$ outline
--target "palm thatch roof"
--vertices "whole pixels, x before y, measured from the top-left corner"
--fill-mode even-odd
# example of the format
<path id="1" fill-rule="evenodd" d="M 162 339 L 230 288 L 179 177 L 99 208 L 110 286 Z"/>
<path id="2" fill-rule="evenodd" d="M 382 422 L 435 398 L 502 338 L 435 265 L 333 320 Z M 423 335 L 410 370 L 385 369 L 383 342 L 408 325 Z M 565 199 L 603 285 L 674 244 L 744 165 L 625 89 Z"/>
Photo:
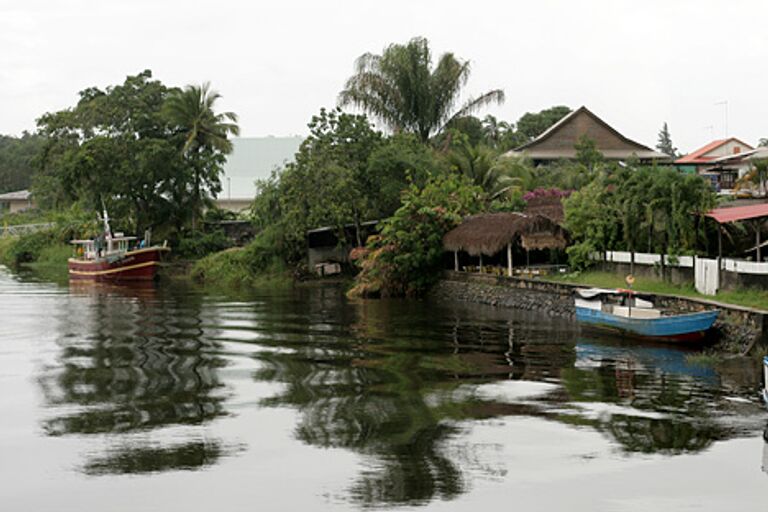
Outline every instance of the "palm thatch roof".
<path id="1" fill-rule="evenodd" d="M 483 255 L 492 256 L 500 252 L 509 244 L 515 243 L 519 239 L 522 246 L 527 250 L 544 249 L 561 249 L 567 246 L 567 235 L 565 231 L 558 223 L 543 215 L 519 213 L 504 212 L 473 215 L 466 218 L 460 225 L 447 233 L 443 239 L 444 248 L 449 251 L 461 251 L 466 252 L 473 256 Z"/>
<path id="2" fill-rule="evenodd" d="M 524 212 L 527 215 L 541 215 L 561 225 L 564 219 L 564 210 L 562 202 L 562 197 L 554 195 L 533 197 L 527 200 L 527 205 Z"/>

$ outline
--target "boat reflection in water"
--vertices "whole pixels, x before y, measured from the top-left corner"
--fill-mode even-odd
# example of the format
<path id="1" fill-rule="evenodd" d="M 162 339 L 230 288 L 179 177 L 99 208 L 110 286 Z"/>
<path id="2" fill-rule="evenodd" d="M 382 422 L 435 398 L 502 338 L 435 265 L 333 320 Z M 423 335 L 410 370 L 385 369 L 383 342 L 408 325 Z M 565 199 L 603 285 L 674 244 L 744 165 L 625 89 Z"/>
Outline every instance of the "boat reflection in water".
<path id="1" fill-rule="evenodd" d="M 52 436 L 77 435 L 107 440 L 104 453 L 93 453 L 82 469 L 88 473 L 139 473 L 204 467 L 213 463 L 227 450 L 222 441 L 205 433 L 200 427 L 224 414 L 223 403 L 227 395 L 217 373 L 225 363 L 216 353 L 219 346 L 202 327 L 199 313 L 201 305 L 187 298 L 182 305 L 159 298 L 152 282 L 127 286 L 103 285 L 71 286 L 70 290 L 77 300 L 69 300 L 60 314 L 60 353 L 57 364 L 47 369 L 40 380 L 51 414 L 43 423 L 44 432 Z"/>

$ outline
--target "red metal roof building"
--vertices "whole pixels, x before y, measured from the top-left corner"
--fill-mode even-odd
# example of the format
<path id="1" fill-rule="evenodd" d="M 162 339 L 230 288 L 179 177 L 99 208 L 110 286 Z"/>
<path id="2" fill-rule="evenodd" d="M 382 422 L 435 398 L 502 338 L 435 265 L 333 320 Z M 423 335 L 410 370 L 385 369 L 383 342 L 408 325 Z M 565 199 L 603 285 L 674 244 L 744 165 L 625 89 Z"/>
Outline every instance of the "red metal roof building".
<path id="1" fill-rule="evenodd" d="M 735 137 L 730 137 L 713 141 L 687 155 L 677 159 L 674 163 L 684 171 L 695 172 L 700 175 L 709 177 L 720 192 L 725 193 L 731 193 L 736 185 L 737 180 L 742 177 L 751 169 L 752 165 L 750 161 L 738 157 L 738 155 L 748 154 L 754 150 L 752 146 Z"/>
<path id="2" fill-rule="evenodd" d="M 706 216 L 710 217 L 722 224 L 760 218 L 763 217 L 768 217 L 768 203 L 757 204 L 745 206 L 716 208 L 708 212 Z"/>

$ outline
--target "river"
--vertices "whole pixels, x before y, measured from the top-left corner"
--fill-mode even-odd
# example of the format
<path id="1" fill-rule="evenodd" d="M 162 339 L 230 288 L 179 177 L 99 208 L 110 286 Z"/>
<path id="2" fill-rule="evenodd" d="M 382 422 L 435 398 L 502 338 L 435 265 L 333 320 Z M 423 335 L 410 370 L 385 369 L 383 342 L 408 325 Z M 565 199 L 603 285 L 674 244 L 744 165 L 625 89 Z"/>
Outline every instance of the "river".
<path id="1" fill-rule="evenodd" d="M 350 301 L 333 285 L 230 297 L 179 284 L 138 287 L 66 286 L 0 270 L 0 506 L 6 511 L 144 511 L 409 509 L 421 505 L 437 510 L 477 510 L 502 507 L 523 510 L 764 510 L 768 501 L 768 455 L 763 435 L 768 416 L 759 398 L 760 366 L 745 360 L 714 367 L 691 364 L 682 349 L 585 336 L 569 322 L 483 306 L 412 301 Z"/>

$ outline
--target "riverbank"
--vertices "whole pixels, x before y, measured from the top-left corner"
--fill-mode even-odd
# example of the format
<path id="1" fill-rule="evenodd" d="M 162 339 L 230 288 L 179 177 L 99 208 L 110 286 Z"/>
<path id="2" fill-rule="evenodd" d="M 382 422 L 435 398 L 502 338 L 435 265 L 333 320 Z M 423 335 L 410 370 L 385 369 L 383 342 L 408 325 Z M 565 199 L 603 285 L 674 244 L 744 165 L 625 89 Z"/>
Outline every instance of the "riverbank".
<path id="1" fill-rule="evenodd" d="M 516 278 L 448 271 L 429 293 L 436 299 L 478 303 L 492 306 L 539 312 L 554 317 L 575 320 L 575 310 L 573 302 L 573 290 L 585 284 L 564 282 L 560 280 L 547 280 Z M 768 343 L 768 311 L 694 297 L 643 290 L 655 295 L 655 300 L 661 307 L 675 311 L 688 312 L 717 309 L 721 312 L 715 326 L 717 338 L 710 350 L 723 355 L 743 355 L 756 351 L 762 351 Z"/>

